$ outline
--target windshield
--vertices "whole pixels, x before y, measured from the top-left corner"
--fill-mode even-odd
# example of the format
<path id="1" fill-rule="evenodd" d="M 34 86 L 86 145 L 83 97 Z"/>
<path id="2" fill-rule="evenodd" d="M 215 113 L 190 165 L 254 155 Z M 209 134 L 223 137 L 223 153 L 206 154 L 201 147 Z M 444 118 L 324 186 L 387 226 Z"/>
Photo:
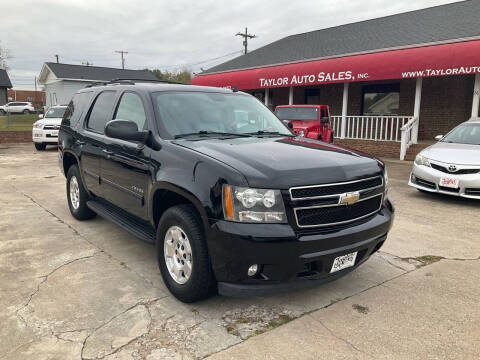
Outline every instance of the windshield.
<path id="1" fill-rule="evenodd" d="M 281 135 L 293 135 L 272 112 L 251 95 L 199 92 L 163 92 L 153 94 L 160 116 L 160 118 L 165 129 L 171 137 L 187 134 L 200 133 L 227 133 L 231 135 L 253 133 L 277 133 Z"/>
<path id="2" fill-rule="evenodd" d="M 62 118 L 65 112 L 66 108 L 67 107 L 57 107 L 53 108 L 50 108 L 45 115 L 45 118 Z"/>
<path id="3" fill-rule="evenodd" d="M 310 121 L 318 119 L 318 108 L 302 107 L 287 107 L 283 108 L 277 108 L 276 113 L 277 117 L 282 120 L 297 120 Z"/>
<path id="4" fill-rule="evenodd" d="M 467 144 L 480 145 L 480 123 L 464 123 L 455 128 L 449 133 L 441 140 L 442 142 L 453 143 Z"/>

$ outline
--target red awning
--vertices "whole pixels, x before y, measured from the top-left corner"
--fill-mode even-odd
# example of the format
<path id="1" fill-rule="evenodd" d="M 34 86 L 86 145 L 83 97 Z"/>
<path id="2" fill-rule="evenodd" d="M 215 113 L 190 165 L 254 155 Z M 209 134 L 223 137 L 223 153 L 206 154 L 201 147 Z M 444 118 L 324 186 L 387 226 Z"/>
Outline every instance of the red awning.
<path id="1" fill-rule="evenodd" d="M 239 90 L 267 88 L 314 85 L 332 83 L 425 77 L 469 74 L 480 73 L 480 40 L 462 42 L 413 48 L 387 51 L 343 57 L 264 67 L 252 69 L 197 76 L 192 80 L 191 84 L 221 87 L 230 87 L 237 86 Z"/>

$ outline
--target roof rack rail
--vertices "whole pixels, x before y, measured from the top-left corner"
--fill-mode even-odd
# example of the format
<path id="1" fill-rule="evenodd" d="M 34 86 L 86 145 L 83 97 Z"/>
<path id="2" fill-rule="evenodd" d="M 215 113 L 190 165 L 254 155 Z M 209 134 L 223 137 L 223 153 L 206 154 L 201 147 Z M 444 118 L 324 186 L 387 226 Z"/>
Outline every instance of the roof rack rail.
<path id="1" fill-rule="evenodd" d="M 134 79 L 118 78 L 108 81 L 100 81 L 94 82 L 86 86 L 86 88 L 115 84 L 124 84 L 135 85 L 137 81 L 138 82 L 152 82 L 174 84 L 185 85 L 185 84 L 177 82 L 167 80 L 155 79 Z"/>
<path id="2" fill-rule="evenodd" d="M 111 81 L 115 82 L 122 81 L 142 82 L 157 82 L 162 83 L 175 84 L 184 85 L 183 83 L 175 82 L 175 81 L 156 79 L 132 79 L 134 78 L 126 79 L 122 78 L 118 78 Z"/>

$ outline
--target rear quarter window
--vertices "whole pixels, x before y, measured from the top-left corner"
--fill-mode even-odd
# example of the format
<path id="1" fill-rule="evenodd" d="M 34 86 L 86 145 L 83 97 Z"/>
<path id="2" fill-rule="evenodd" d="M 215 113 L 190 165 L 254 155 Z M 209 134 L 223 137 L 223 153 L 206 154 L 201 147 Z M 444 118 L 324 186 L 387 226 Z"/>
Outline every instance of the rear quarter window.
<path id="1" fill-rule="evenodd" d="M 62 120 L 62 125 L 68 126 L 75 127 L 84 116 L 86 113 L 92 99 L 93 91 L 83 92 L 74 94 L 73 98 L 68 105 Z"/>

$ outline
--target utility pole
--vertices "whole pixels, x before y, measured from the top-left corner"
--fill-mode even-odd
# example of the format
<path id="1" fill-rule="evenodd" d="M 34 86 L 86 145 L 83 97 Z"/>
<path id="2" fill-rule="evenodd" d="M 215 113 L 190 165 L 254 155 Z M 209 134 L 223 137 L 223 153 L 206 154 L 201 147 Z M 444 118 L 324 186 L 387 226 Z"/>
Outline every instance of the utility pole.
<path id="1" fill-rule="evenodd" d="M 82 62 L 82 65 L 89 66 L 93 65 L 93 63 L 88 62 L 87 60 L 86 62 Z"/>
<path id="2" fill-rule="evenodd" d="M 247 26 L 245 29 L 245 33 L 238 32 L 236 35 L 236 36 L 240 36 L 244 38 L 243 44 L 244 46 L 244 53 L 247 54 L 248 50 L 248 39 L 252 39 L 258 37 L 255 35 L 249 34 L 248 31 Z"/>
<path id="3" fill-rule="evenodd" d="M 122 68 L 122 69 L 126 68 L 124 66 L 125 62 L 124 55 L 128 54 L 128 52 L 127 51 L 119 50 L 121 51 L 116 51 L 114 52 L 119 53 L 121 54 Z"/>
<path id="4" fill-rule="evenodd" d="M 59 56 L 60 55 L 56 54 L 54 56 L 56 59 L 56 63 L 59 63 Z"/>

